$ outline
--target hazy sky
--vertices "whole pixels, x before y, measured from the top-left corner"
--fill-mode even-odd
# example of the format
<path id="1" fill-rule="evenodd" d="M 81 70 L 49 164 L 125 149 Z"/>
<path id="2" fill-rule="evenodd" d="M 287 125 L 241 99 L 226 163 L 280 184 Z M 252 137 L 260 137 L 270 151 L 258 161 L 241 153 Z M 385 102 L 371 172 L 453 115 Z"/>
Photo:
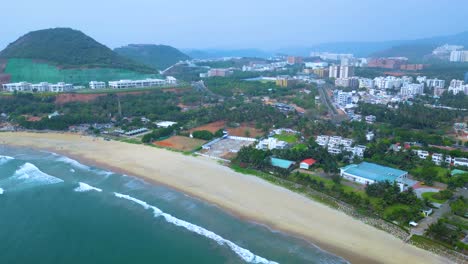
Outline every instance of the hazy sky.
<path id="1" fill-rule="evenodd" d="M 29 31 L 54 27 L 71 27 L 80 30 L 106 45 L 113 48 L 131 43 L 169 44 L 179 48 L 244 48 L 253 47 L 267 49 L 273 49 L 291 46 L 306 46 L 323 42 L 338 41 L 370 40 L 374 41 L 407 39 L 457 33 L 468 29 L 468 20 L 466 16 L 468 1 L 463 0 L 285 0 L 92 0 L 17 0 L 1 2 L 0 49 Z"/>

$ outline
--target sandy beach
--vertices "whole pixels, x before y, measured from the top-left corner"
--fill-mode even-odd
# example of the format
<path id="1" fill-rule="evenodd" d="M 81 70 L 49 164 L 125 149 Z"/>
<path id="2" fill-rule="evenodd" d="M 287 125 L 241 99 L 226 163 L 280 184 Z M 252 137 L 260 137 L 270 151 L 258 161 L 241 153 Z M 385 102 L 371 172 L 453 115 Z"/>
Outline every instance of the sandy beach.
<path id="1" fill-rule="evenodd" d="M 195 157 L 152 147 L 125 143 L 69 134 L 43 133 L 19 133 L 0 133 L 0 143 L 9 145 L 30 147 L 56 152 L 76 159 L 82 162 L 135 176 L 166 185 L 223 208 L 236 215 L 303 238 L 328 251 L 345 258 L 353 263 L 449 263 L 448 260 L 405 243 L 389 234 L 354 219 L 347 215 L 288 190 L 274 185 L 253 176 L 240 174 L 207 158 Z"/>

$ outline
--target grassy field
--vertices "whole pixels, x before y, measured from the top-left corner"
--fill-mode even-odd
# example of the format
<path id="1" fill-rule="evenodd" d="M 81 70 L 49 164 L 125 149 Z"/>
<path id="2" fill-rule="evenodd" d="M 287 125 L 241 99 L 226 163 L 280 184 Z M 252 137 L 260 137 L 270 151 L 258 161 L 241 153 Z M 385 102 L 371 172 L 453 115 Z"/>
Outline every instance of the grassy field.
<path id="1" fill-rule="evenodd" d="M 124 69 L 106 68 L 95 68 L 73 69 L 63 69 L 44 63 L 34 62 L 28 59 L 9 59 L 5 71 L 6 74 L 11 74 L 11 82 L 16 82 L 25 81 L 33 83 L 46 82 L 56 83 L 57 82 L 62 82 L 71 83 L 77 85 L 85 85 L 92 81 L 104 81 L 126 79 L 135 79 L 156 78 L 160 75 L 154 74 L 144 74 Z"/>
<path id="2" fill-rule="evenodd" d="M 394 204 L 396 205 L 392 205 L 386 208 L 385 207 L 384 214 L 384 218 L 387 218 L 395 212 L 395 211 L 400 210 L 406 210 L 406 211 L 410 209 L 410 207 L 406 205 L 400 204 Z"/>
<path id="3" fill-rule="evenodd" d="M 449 178 L 447 177 L 449 170 L 445 168 L 436 166 L 434 166 L 434 168 L 437 172 L 437 176 L 438 180 L 436 180 L 444 183 L 447 183 Z M 421 172 L 422 168 L 423 167 L 418 167 L 412 170 L 411 169 L 411 174 L 416 175 L 417 175 Z"/>
<path id="4" fill-rule="evenodd" d="M 295 143 L 299 140 L 298 139 L 297 135 L 293 134 L 285 133 L 283 133 L 281 134 L 273 136 L 279 140 L 281 140 L 291 144 Z"/>
<path id="5" fill-rule="evenodd" d="M 432 202 L 439 203 L 441 204 L 447 201 L 448 200 L 441 200 L 434 198 L 434 195 L 438 193 L 436 192 L 427 192 L 422 194 L 422 197 L 427 199 Z"/>

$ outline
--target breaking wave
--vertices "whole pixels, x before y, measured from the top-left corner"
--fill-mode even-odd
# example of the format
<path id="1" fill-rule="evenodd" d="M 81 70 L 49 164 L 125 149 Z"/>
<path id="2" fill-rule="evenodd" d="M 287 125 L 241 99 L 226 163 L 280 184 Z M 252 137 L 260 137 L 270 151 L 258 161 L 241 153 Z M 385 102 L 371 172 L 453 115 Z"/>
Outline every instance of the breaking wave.
<path id="1" fill-rule="evenodd" d="M 53 153 L 54 155 L 58 157 L 57 160 L 58 161 L 65 163 L 66 163 L 73 166 L 74 167 L 84 170 L 90 170 L 91 168 L 89 166 L 82 164 L 79 162 L 73 159 L 69 158 L 65 156 L 61 156 L 57 154 Z"/>
<path id="2" fill-rule="evenodd" d="M 84 192 L 93 191 L 102 192 L 102 189 L 97 188 L 82 182 L 79 182 L 79 186 L 74 189 L 74 191 L 79 192 Z"/>
<path id="3" fill-rule="evenodd" d="M 63 182 L 64 181 L 58 178 L 47 174 L 38 169 L 36 166 L 30 163 L 25 163 L 25 164 L 21 166 L 18 170 L 16 170 L 14 174 L 11 178 L 14 179 L 21 180 L 25 182 L 33 182 L 49 184 L 54 184 Z"/>
<path id="4" fill-rule="evenodd" d="M 13 157 L 0 155 L 0 165 L 4 164 L 12 160 L 14 160 L 14 158 Z"/>
<path id="5" fill-rule="evenodd" d="M 1 196 L 4 192 L 4 191 L 1 187 L 0 189 L 0 194 Z"/>
<path id="6" fill-rule="evenodd" d="M 158 208 L 147 203 L 141 200 L 135 198 L 131 196 L 113 192 L 116 197 L 128 200 L 140 205 L 147 210 L 150 209 L 153 211 L 154 217 L 163 217 L 167 222 L 186 229 L 189 231 L 216 241 L 220 245 L 226 245 L 236 254 L 245 261 L 249 263 L 274 264 L 278 262 L 270 261 L 260 256 L 254 254 L 247 249 L 243 248 L 232 242 L 226 239 L 215 233 L 204 228 L 188 222 L 177 218 L 167 213 L 165 213 Z"/>

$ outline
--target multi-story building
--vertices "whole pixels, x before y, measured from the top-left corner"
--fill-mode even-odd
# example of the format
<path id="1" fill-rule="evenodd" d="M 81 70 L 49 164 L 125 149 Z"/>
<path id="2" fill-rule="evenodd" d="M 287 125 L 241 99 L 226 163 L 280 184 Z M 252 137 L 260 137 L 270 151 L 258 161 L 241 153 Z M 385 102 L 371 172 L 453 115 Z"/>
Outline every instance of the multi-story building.
<path id="1" fill-rule="evenodd" d="M 427 81 L 427 77 L 425 76 L 417 76 L 416 78 L 417 82 L 421 83 L 425 83 Z"/>
<path id="2" fill-rule="evenodd" d="M 340 71 L 341 67 L 338 65 L 331 65 L 329 68 L 329 78 L 340 78 Z"/>
<path id="3" fill-rule="evenodd" d="M 427 87 L 432 88 L 444 88 L 445 86 L 445 80 L 440 80 L 436 78 L 434 79 L 427 79 L 426 82 Z"/>
<path id="4" fill-rule="evenodd" d="M 468 166 L 468 158 L 454 158 L 453 161 L 453 165 L 456 166 Z"/>
<path id="5" fill-rule="evenodd" d="M 353 54 L 341 54 L 337 53 L 321 52 L 311 52 L 310 55 L 312 57 L 319 57 L 324 60 L 328 60 L 339 61 L 345 58 L 353 58 Z"/>
<path id="6" fill-rule="evenodd" d="M 424 84 L 418 84 L 406 83 L 401 87 L 400 92 L 400 94 L 403 96 L 414 96 L 419 95 L 424 93 Z"/>
<path id="7" fill-rule="evenodd" d="M 109 83 L 109 87 L 115 89 L 134 88 L 155 87 L 167 85 L 168 84 L 167 80 L 159 79 L 147 79 L 143 80 L 128 80 L 110 81 Z"/>
<path id="8" fill-rule="evenodd" d="M 373 123 L 376 121 L 376 116 L 372 115 L 367 115 L 369 116 L 365 116 L 365 119 L 366 123 L 372 124 Z"/>
<path id="9" fill-rule="evenodd" d="M 232 75 L 233 73 L 233 71 L 229 69 L 210 69 L 208 72 L 208 77 L 227 77 Z"/>
<path id="10" fill-rule="evenodd" d="M 292 56 L 288 56 L 287 60 L 288 64 L 294 65 L 292 64 L 301 64 L 303 63 L 303 59 L 302 57 Z"/>
<path id="11" fill-rule="evenodd" d="M 329 66 L 327 62 L 305 62 L 305 67 L 307 68 L 311 68 L 315 69 L 316 68 L 321 68 Z"/>
<path id="12" fill-rule="evenodd" d="M 285 75 L 283 76 L 277 76 L 276 80 L 275 82 L 277 86 L 284 87 L 290 87 L 296 84 L 297 84 L 298 80 L 290 77 L 290 76 Z"/>
<path id="13" fill-rule="evenodd" d="M 334 97 L 335 101 L 338 105 L 345 106 L 348 104 L 352 103 L 352 93 L 350 92 L 337 91 L 336 93 L 335 91 L 335 95 Z"/>
<path id="14" fill-rule="evenodd" d="M 350 77 L 352 78 L 339 78 L 335 80 L 335 86 L 342 87 L 358 88 L 360 83 L 359 84 L 359 79 L 355 77 Z"/>
<path id="15" fill-rule="evenodd" d="M 388 76 L 386 77 L 378 77 L 374 78 L 374 82 L 375 86 L 376 87 L 380 89 L 397 89 L 401 87 L 403 83 L 402 79 L 394 77 L 395 76 Z"/>
<path id="16" fill-rule="evenodd" d="M 374 68 L 396 69 L 400 69 L 401 65 L 406 63 L 407 59 L 408 58 L 373 58 L 368 61 L 367 67 Z"/>
<path id="17" fill-rule="evenodd" d="M 451 87 L 452 87 L 456 88 L 464 85 L 464 81 L 463 80 L 459 80 L 453 79 L 452 81 L 451 79 L 450 86 Z"/>
<path id="18" fill-rule="evenodd" d="M 343 66 L 344 65 L 340 66 L 339 74 L 339 78 L 348 78 L 354 76 L 354 67 L 352 66 L 347 66 L 345 65 Z"/>
<path id="19" fill-rule="evenodd" d="M 455 95 L 461 92 L 465 94 L 466 95 L 468 95 L 468 85 L 461 85 L 463 86 L 454 87 L 450 86 L 448 89 L 448 91 L 453 93 Z"/>
<path id="20" fill-rule="evenodd" d="M 50 91 L 50 84 L 47 82 L 42 82 L 38 84 L 32 84 L 31 86 L 31 90 L 34 92 L 46 92 Z"/>
<path id="21" fill-rule="evenodd" d="M 13 83 L 3 84 L 3 90 L 6 91 L 10 92 L 19 91 L 32 91 L 31 84 L 27 82 L 19 82 L 17 83 Z"/>
<path id="22" fill-rule="evenodd" d="M 50 91 L 53 92 L 65 92 L 73 90 L 73 86 L 72 84 L 68 84 L 63 82 L 60 82 L 56 84 L 51 84 L 49 87 Z"/>
<path id="23" fill-rule="evenodd" d="M 270 137 L 259 141 L 256 147 L 257 149 L 266 150 L 279 149 L 283 149 L 287 148 L 288 145 L 287 142 L 279 140 L 278 139 L 273 137 Z"/>
<path id="24" fill-rule="evenodd" d="M 467 62 L 468 60 L 468 50 L 459 50 L 455 51 L 452 51 L 450 54 L 450 61 L 453 62 Z"/>
<path id="25" fill-rule="evenodd" d="M 104 82 L 96 81 L 92 81 L 90 82 L 89 83 L 89 88 L 92 89 L 102 89 L 106 88 L 106 83 Z"/>
<path id="26" fill-rule="evenodd" d="M 317 68 L 313 70 L 313 73 L 317 75 L 320 79 L 321 78 L 329 77 L 329 69 L 325 68 Z"/>
<path id="27" fill-rule="evenodd" d="M 367 78 L 359 78 L 359 88 L 373 89 L 374 87 L 374 80 Z"/>

